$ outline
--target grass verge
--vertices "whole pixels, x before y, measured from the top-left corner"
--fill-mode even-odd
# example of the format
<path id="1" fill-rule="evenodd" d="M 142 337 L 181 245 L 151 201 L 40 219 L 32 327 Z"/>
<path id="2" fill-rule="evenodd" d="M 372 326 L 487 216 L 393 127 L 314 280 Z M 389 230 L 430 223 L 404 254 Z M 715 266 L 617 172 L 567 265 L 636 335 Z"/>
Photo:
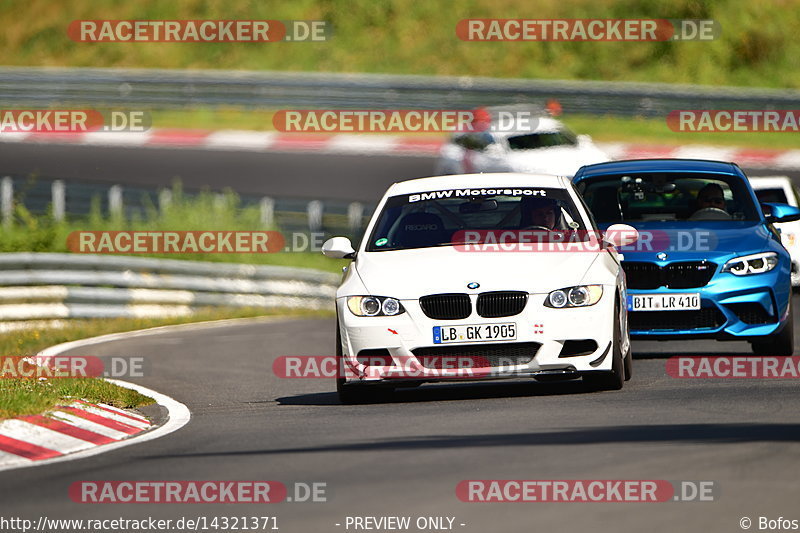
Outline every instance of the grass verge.
<path id="1" fill-rule="evenodd" d="M 716 2 L 636 0 L 539 0 L 447 1 L 419 2 L 415 0 L 300 0 L 289 2 L 186 0 L 175 2 L 132 2 L 124 0 L 54 2 L 50 0 L 0 3 L 0 44 L 6 65 L 271 70 L 330 72 L 362 72 L 555 79 L 584 79 L 800 88 L 800 71 L 796 67 L 800 44 L 795 38 L 800 22 L 794 1 L 730 0 Z M 133 20 L 137 19 L 324 20 L 332 26 L 331 39 L 323 42 L 227 43 L 80 42 L 70 39 L 66 27 L 74 20 Z M 531 19 L 645 19 L 660 18 L 713 19 L 722 29 L 714 41 L 624 41 L 474 42 L 461 40 L 455 32 L 459 21 L 470 18 Z"/>
<path id="2" fill-rule="evenodd" d="M 33 329 L 0 334 L 0 357 L 27 356 L 34 355 L 46 347 L 75 340 L 112 333 L 136 330 L 160 326 L 214 320 L 263 316 L 280 316 L 303 317 L 332 316 L 331 312 L 294 310 L 242 308 L 238 309 L 210 309 L 188 317 L 180 317 L 156 319 L 103 319 L 70 321 L 67 327 L 58 329 Z M 107 382 L 99 378 L 71 379 L 64 378 L 41 381 L 29 379 L 0 379 L 0 419 L 45 412 L 59 403 L 72 398 L 80 398 L 92 402 L 100 402 L 122 408 L 135 408 L 155 403 L 152 399 L 139 393 Z"/>
<path id="3" fill-rule="evenodd" d="M 32 214 L 23 207 L 25 194 L 36 185 L 36 177 L 30 177 L 29 183 L 16 190 L 17 199 L 14 220 L 10 227 L 0 227 L 0 252 L 67 252 L 67 236 L 74 231 L 130 231 L 147 232 L 170 231 L 235 231 L 274 230 L 278 228 L 263 226 L 258 206 L 244 206 L 235 192 L 227 191 L 220 196 L 207 191 L 194 195 L 183 194 L 179 184 L 173 185 L 171 202 L 161 210 L 153 204 L 149 198 L 144 198 L 140 211 L 127 219 L 102 212 L 100 208 L 100 197 L 95 198 L 89 215 L 82 217 L 69 217 L 63 221 L 55 221 L 50 214 Z M 165 254 L 125 254 L 136 256 L 188 260 L 226 262 L 310 268 L 340 273 L 347 260 L 334 260 L 324 257 L 320 252 L 302 251 L 282 251 L 274 253 L 197 253 Z M 288 246 L 292 240 L 291 234 L 284 233 Z"/>

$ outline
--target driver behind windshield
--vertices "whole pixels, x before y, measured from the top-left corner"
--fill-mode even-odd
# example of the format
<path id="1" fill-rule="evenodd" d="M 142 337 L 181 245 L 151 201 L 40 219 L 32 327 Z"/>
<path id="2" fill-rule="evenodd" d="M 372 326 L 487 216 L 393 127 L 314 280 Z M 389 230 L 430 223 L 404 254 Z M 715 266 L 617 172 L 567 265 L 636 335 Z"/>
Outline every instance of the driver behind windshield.
<path id="1" fill-rule="evenodd" d="M 723 190 L 720 185 L 714 183 L 710 183 L 701 188 L 698 193 L 697 200 L 698 211 L 703 209 L 714 208 L 727 212 L 726 207 Z"/>
<path id="2" fill-rule="evenodd" d="M 520 200 L 521 228 L 542 227 L 550 230 L 554 230 L 558 221 L 560 209 L 556 200 L 538 197 L 526 197 Z"/>

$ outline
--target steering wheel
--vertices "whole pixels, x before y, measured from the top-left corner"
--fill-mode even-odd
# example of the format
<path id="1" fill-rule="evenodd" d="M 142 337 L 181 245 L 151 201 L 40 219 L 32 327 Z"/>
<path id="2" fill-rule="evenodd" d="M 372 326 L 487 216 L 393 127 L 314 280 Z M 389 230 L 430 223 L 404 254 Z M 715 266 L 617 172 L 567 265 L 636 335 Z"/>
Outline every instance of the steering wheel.
<path id="1" fill-rule="evenodd" d="M 698 210 L 689 217 L 689 220 L 731 220 L 732 216 L 723 209 L 712 207 L 706 207 Z"/>

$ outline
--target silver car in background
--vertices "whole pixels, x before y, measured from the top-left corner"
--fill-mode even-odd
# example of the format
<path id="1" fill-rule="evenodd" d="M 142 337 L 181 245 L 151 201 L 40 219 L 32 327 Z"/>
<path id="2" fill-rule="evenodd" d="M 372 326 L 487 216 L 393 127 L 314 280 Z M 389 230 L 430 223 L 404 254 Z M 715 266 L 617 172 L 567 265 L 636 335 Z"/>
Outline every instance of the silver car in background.
<path id="1" fill-rule="evenodd" d="M 784 203 L 800 208 L 800 192 L 788 176 L 767 176 L 765 177 L 750 177 L 749 180 L 760 203 L 767 203 L 771 202 Z M 800 286 L 800 221 L 776 223 L 775 227 L 780 231 L 782 243 L 790 253 L 792 261 L 792 269 L 791 273 L 792 287 L 797 290 Z"/>
<path id="2" fill-rule="evenodd" d="M 442 147 L 435 168 L 435 173 L 441 175 L 492 172 L 515 172 L 573 176 L 581 166 L 609 161 L 609 157 L 594 144 L 588 135 L 576 135 L 563 124 L 539 108 L 528 106 L 505 106 L 485 109 L 487 117 L 485 128 L 479 131 L 456 132 Z"/>

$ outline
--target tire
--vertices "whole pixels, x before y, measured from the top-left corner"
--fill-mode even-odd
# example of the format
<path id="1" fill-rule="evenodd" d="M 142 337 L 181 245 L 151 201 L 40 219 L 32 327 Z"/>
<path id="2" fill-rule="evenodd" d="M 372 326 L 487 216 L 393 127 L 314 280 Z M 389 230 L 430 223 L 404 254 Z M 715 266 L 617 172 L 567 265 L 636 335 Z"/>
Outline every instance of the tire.
<path id="1" fill-rule="evenodd" d="M 371 403 L 381 402 L 387 400 L 391 395 L 392 389 L 384 387 L 380 387 L 368 385 L 347 385 L 344 377 L 336 376 L 336 390 L 340 403 L 347 405 Z M 344 365 L 342 361 L 343 355 L 340 330 L 337 315 L 336 324 L 336 344 L 337 372 L 343 372 Z"/>
<path id="2" fill-rule="evenodd" d="M 633 372 L 632 352 L 632 348 L 630 340 L 630 335 L 628 332 L 628 350 L 624 358 L 624 381 L 628 381 L 632 378 Z M 629 332 L 628 328 L 625 330 Z"/>
<path id="3" fill-rule="evenodd" d="M 763 341 L 759 341 L 751 342 L 751 347 L 754 354 L 762 356 L 793 356 L 794 348 L 793 321 L 793 308 L 790 295 L 789 307 L 790 307 L 786 322 L 783 328 L 780 332 L 769 336 Z"/>
<path id="4" fill-rule="evenodd" d="M 615 307 L 615 320 L 613 328 L 612 351 L 612 371 L 592 372 L 584 374 L 583 379 L 584 383 L 592 390 L 618 390 L 622 389 L 626 378 L 626 364 L 623 357 L 621 345 L 621 335 L 620 326 L 618 318 L 619 313 L 619 309 Z"/>
<path id="5" fill-rule="evenodd" d="M 629 350 L 626 357 L 624 359 L 624 381 L 629 381 L 631 378 L 633 373 L 632 354 L 630 350 Z"/>

